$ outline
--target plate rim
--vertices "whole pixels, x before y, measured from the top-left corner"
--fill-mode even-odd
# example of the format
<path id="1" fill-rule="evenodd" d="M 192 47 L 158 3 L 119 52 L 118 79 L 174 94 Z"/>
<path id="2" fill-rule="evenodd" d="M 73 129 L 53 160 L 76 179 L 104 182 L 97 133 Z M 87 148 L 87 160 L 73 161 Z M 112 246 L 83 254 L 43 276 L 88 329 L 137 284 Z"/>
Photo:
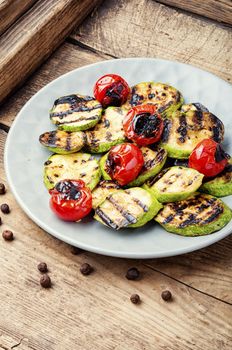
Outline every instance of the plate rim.
<path id="1" fill-rule="evenodd" d="M 100 61 L 76 68 L 61 75 L 44 86 L 35 93 L 24 105 L 18 113 L 12 123 L 6 139 L 4 150 L 4 165 L 7 181 L 12 192 L 17 202 L 30 219 L 46 232 L 60 240 L 73 246 L 79 247 L 84 250 L 103 255 L 122 258 L 139 259 L 161 258 L 175 256 L 190 253 L 209 246 L 223 239 L 231 234 L 230 230 L 227 231 L 220 235 L 216 235 L 221 231 L 216 232 L 211 235 L 208 235 L 209 239 L 200 243 L 193 247 L 186 247 L 173 250 L 167 250 L 165 252 L 150 252 L 144 253 L 122 252 L 109 249 L 99 248 L 86 244 L 78 243 L 73 239 L 62 235 L 58 232 L 36 217 L 23 202 L 19 195 L 11 177 L 7 158 L 9 145 L 11 141 L 11 134 L 16 126 L 21 114 L 22 114 L 29 103 L 31 103 L 44 88 L 49 88 L 55 81 L 73 74 L 74 72 L 94 66 L 104 65 L 105 63 L 109 63 L 117 61 L 148 61 L 165 62 L 173 65 L 173 63 L 193 68 L 198 71 L 206 73 L 215 78 L 215 77 L 232 88 L 230 83 L 214 74 L 206 70 L 199 68 L 187 63 L 183 63 L 175 60 L 168 60 L 160 58 L 144 57 L 127 57 L 129 58 L 124 58 L 105 60 Z M 189 239 L 196 239 L 199 237 L 189 237 Z"/>

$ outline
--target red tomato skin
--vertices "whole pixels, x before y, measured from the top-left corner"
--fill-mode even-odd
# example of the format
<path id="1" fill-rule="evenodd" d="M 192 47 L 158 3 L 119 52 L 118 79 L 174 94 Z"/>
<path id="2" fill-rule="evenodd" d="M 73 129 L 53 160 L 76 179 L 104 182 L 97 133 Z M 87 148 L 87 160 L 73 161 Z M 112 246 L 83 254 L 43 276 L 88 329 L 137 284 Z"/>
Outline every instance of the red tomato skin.
<path id="1" fill-rule="evenodd" d="M 144 164 L 144 160 L 142 152 L 136 145 L 128 143 L 117 145 L 111 148 L 110 152 L 109 152 L 106 164 L 106 170 L 110 177 L 117 182 L 120 186 L 124 186 L 135 179 L 139 174 Z"/>
<path id="2" fill-rule="evenodd" d="M 129 86 L 125 80 L 121 77 L 119 75 L 113 74 L 107 74 L 98 79 L 94 87 L 94 95 L 97 100 L 102 104 L 103 108 L 105 108 L 109 106 L 120 106 L 124 103 L 125 103 L 129 94 L 130 90 Z"/>
<path id="3" fill-rule="evenodd" d="M 226 154 L 218 143 L 211 139 L 205 139 L 198 144 L 194 149 L 191 154 L 189 158 L 189 167 L 197 170 L 201 173 L 208 177 L 213 177 L 217 175 L 224 170 L 225 167 L 228 163 L 227 155 Z M 220 158 L 222 160 L 218 161 L 216 160 L 217 156 L 217 152 L 219 152 Z"/>
<path id="4" fill-rule="evenodd" d="M 77 199 L 66 199 L 66 193 L 59 192 L 56 188 L 48 192 L 51 194 L 50 202 L 50 206 L 53 212 L 61 219 L 65 221 L 77 221 L 89 214 L 92 208 L 92 195 L 90 189 L 86 187 L 84 181 L 80 180 L 64 180 L 61 182 L 68 181 L 74 183 L 78 192 L 80 193 L 80 197 Z"/>
<path id="5" fill-rule="evenodd" d="M 158 142 L 160 139 L 163 131 L 164 125 L 161 115 L 157 113 L 157 107 L 151 104 L 142 105 L 136 106 L 129 110 L 123 121 L 123 125 L 124 131 L 128 139 L 134 141 L 137 145 L 142 146 L 146 146 Z M 135 129 L 135 122 L 137 118 L 143 115 L 144 114 L 143 118 L 149 118 L 153 118 L 157 124 L 157 129 L 156 127 L 149 137 L 146 134 L 146 129 L 144 133 L 138 134 Z M 152 137 L 151 135 L 154 134 Z M 147 113 L 147 117 L 146 116 Z M 149 116 L 150 113 L 150 117 Z"/>

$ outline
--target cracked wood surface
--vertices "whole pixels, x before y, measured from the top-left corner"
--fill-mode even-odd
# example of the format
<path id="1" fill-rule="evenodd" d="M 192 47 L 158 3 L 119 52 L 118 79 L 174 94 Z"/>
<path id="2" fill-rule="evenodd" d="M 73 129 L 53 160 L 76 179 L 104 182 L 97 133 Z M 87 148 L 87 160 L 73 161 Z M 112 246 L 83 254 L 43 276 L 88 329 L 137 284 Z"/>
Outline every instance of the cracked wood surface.
<path id="1" fill-rule="evenodd" d="M 177 257 L 139 261 L 105 257 L 86 252 L 77 256 L 71 255 L 69 246 L 47 234 L 30 220 L 19 207 L 8 188 L 7 194 L 0 198 L 1 203 L 8 202 L 13 212 L 8 215 L 1 214 L 3 224 L 0 228 L 0 232 L 6 228 L 13 230 L 17 239 L 12 242 L 4 242 L 0 237 L 0 253 L 1 275 L 0 296 L 1 300 L 0 317 L 0 349 L 41 350 L 62 350 L 71 349 L 92 350 L 98 348 L 102 350 L 178 350 L 230 350 L 232 346 L 232 296 L 231 292 L 232 272 L 232 236 L 225 239 L 203 250 Z M 132 54 L 122 54 L 124 47 L 136 57 L 138 46 L 142 55 L 167 58 L 164 47 L 168 42 L 154 41 L 141 45 L 143 32 L 147 39 L 148 23 L 144 22 L 144 29 L 138 13 L 145 19 L 147 15 L 153 16 L 149 9 L 156 9 L 157 13 L 156 25 L 159 29 L 149 28 L 155 36 L 160 30 L 171 35 L 171 24 L 176 16 L 176 32 L 186 24 L 186 31 L 189 35 L 189 22 L 192 17 L 153 2 L 134 0 L 135 9 L 130 1 L 124 2 L 104 1 L 100 9 L 94 12 L 75 34 L 54 53 L 51 57 L 0 109 L 0 180 L 6 182 L 3 166 L 3 152 L 7 131 L 19 110 L 31 96 L 50 81 L 74 68 L 116 56 L 128 56 Z M 198 42 L 188 42 L 191 63 L 202 66 L 224 78 L 231 79 L 231 63 L 224 64 L 229 57 L 226 52 L 230 50 L 230 32 L 225 28 L 208 21 L 197 20 L 195 31 L 202 26 L 207 34 L 212 33 L 212 27 L 226 58 L 219 63 L 220 50 L 213 47 L 214 56 L 207 57 L 202 48 L 198 49 Z M 46 261 L 53 284 L 52 290 L 43 290 L 39 285 L 40 274 L 36 267 L 39 261 Z M 124 8 L 124 15 L 139 27 L 134 29 L 134 43 L 126 35 L 118 48 L 120 31 L 125 30 L 125 19 L 123 23 L 122 4 Z M 127 268 L 136 265 L 142 272 L 142 281 L 129 281 L 124 278 Z M 173 37 L 176 42 L 176 49 L 170 39 L 173 58 L 184 61 L 182 48 L 178 48 L 180 39 L 178 35 Z M 95 267 L 95 273 L 87 277 L 82 276 L 79 271 L 80 264 L 87 261 Z M 162 289 L 170 289 L 175 297 L 172 303 L 166 303 L 160 299 Z M 141 296 L 142 304 L 137 306 L 130 303 L 129 297 L 133 293 L 137 293 Z M 164 22 L 163 12 L 172 16 L 169 21 Z M 161 20 L 166 24 L 161 29 L 159 24 Z M 217 65 L 213 65 L 215 58 Z M 112 42 L 110 47 L 109 36 Z"/>

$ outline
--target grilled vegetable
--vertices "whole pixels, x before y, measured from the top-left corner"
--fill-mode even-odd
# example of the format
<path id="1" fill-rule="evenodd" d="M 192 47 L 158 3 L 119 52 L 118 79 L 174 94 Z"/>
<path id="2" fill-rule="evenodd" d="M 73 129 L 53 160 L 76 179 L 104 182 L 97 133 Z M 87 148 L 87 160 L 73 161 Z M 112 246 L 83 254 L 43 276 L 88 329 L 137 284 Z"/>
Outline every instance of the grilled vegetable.
<path id="1" fill-rule="evenodd" d="M 168 156 L 174 158 L 183 159 L 188 157 L 198 143 L 204 139 L 210 138 L 219 143 L 223 140 L 224 132 L 224 127 L 222 123 L 219 118 L 208 112 L 190 111 L 186 113 L 182 113 L 177 110 L 171 117 L 164 120 L 164 129 L 161 141 L 161 146 L 168 151 Z"/>
<path id="2" fill-rule="evenodd" d="M 232 195 L 232 158 L 230 158 L 229 163 L 225 168 L 223 172 L 218 175 L 214 178 L 206 182 L 200 187 L 200 191 L 204 193 L 208 193 L 214 196 L 218 197 Z"/>
<path id="3" fill-rule="evenodd" d="M 158 201 L 163 202 L 161 203 L 172 202 L 182 200 L 187 198 L 195 192 L 202 184 L 202 180 L 204 176 L 194 169 L 179 166 L 175 166 L 170 168 L 165 169 L 159 174 L 155 178 L 148 180 L 144 187 L 145 189 L 150 188 L 154 194 Z"/>
<path id="4" fill-rule="evenodd" d="M 100 168 L 98 162 L 91 154 L 83 153 L 82 152 L 66 155 L 53 155 L 45 162 L 44 173 L 44 181 L 45 185 L 48 189 L 52 189 L 59 181 L 67 179 L 72 180 L 78 180 L 80 179 L 84 181 L 87 187 L 88 187 L 92 190 L 96 186 L 100 179 L 101 175 Z"/>
<path id="5" fill-rule="evenodd" d="M 188 199 L 173 203 L 167 203 L 155 218 L 155 220 L 163 226 L 167 231 L 185 236 L 197 236 L 209 234 L 219 230 L 231 221 L 232 215 L 230 208 L 219 199 L 209 195 L 196 193 Z"/>
<path id="6" fill-rule="evenodd" d="M 150 192 L 138 187 L 135 187 L 130 189 L 124 190 L 119 190 L 106 198 L 104 202 L 99 205 L 96 209 L 94 218 L 104 224 L 114 229 L 118 230 L 124 227 L 139 227 L 144 225 L 154 217 L 162 207 L 162 206 L 154 197 Z"/>
<path id="7" fill-rule="evenodd" d="M 87 142 L 87 149 L 91 152 L 96 153 L 100 153 L 108 151 L 111 147 L 117 144 L 121 143 L 125 141 L 125 135 L 123 129 L 122 123 L 123 119 L 127 112 L 121 108 L 117 107 L 108 107 L 105 111 L 101 120 L 95 127 L 93 130 L 86 132 Z"/>
<path id="8" fill-rule="evenodd" d="M 122 106 L 129 110 L 130 108 L 141 104 L 145 104 L 149 103 L 157 106 L 157 112 L 162 114 L 164 116 L 169 116 L 173 112 L 180 108 L 184 100 L 180 92 L 173 87 L 169 85 L 160 83 L 150 82 L 143 82 L 136 85 L 131 88 L 131 92 L 128 97 L 127 102 Z"/>
<path id="9" fill-rule="evenodd" d="M 141 150 L 143 155 L 144 161 L 144 165 L 139 175 L 136 179 L 131 182 L 127 184 L 127 187 L 133 187 L 142 185 L 145 181 L 152 177 L 153 177 L 161 170 L 164 165 L 167 158 L 167 153 L 164 149 L 160 148 L 155 148 L 157 149 L 153 150 L 147 147 L 141 147 Z M 108 154 L 107 154 L 102 157 L 100 161 L 100 165 L 102 173 L 102 175 L 105 180 L 109 180 L 111 179 L 107 172 L 106 171 L 106 165 L 105 165 Z"/>
<path id="10" fill-rule="evenodd" d="M 94 87 L 94 95 L 95 97 L 102 105 L 105 108 L 109 106 L 120 106 L 124 103 L 126 102 L 130 89 L 127 83 L 121 76 L 114 74 L 107 74 L 98 79 Z"/>
<path id="11" fill-rule="evenodd" d="M 85 144 L 86 136 L 85 138 L 85 133 L 80 131 L 78 132 L 69 132 L 61 130 L 53 130 L 55 131 L 46 132 L 41 135 L 40 134 L 39 140 L 42 145 L 46 147 L 51 151 L 58 154 L 65 154 L 74 153 L 80 150 Z"/>
<path id="12" fill-rule="evenodd" d="M 58 98 L 54 103 L 53 107 L 50 112 L 50 118 L 53 124 L 57 125 L 59 129 L 69 131 L 76 131 L 85 130 L 91 128 L 96 125 L 101 118 L 102 111 L 102 107 L 100 103 L 95 99 L 93 97 L 80 95 L 78 94 L 72 94 L 74 95 L 65 96 Z"/>
<path id="13" fill-rule="evenodd" d="M 182 105 L 181 110 L 181 112 L 185 112 L 185 113 L 189 111 L 196 111 L 205 112 L 209 112 L 209 111 L 205 106 L 200 103 L 189 103 L 191 104 L 186 104 Z"/>
<path id="14" fill-rule="evenodd" d="M 119 189 L 121 188 L 118 185 L 112 181 L 110 181 L 102 180 L 93 191 L 92 194 L 92 205 L 93 209 L 96 209 L 106 198 L 108 196 Z"/>

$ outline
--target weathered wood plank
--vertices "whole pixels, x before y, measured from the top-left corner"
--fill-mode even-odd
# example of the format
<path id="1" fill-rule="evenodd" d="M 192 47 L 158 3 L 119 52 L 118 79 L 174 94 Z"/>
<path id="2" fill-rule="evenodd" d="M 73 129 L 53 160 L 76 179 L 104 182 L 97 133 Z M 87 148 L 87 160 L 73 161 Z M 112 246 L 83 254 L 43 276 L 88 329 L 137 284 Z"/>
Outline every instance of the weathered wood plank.
<path id="1" fill-rule="evenodd" d="M 0 0 L 0 35 L 13 23 L 25 12 L 38 0 Z"/>
<path id="2" fill-rule="evenodd" d="M 26 78 L 52 53 L 76 25 L 79 25 L 86 16 L 101 0 L 46 0 L 48 1 L 39 0 L 32 8 L 13 25 L 0 38 L 1 55 L 0 56 L 0 73 L 1 77 L 0 86 L 0 103 L 15 88 L 23 83 Z"/>
<path id="3" fill-rule="evenodd" d="M 97 50 L 118 57 L 133 57 L 140 56 L 166 58 L 164 59 L 176 60 L 194 65 L 212 72 L 225 79 L 232 82 L 232 31 L 228 28 L 216 23 L 198 18 L 193 18 L 192 16 L 160 4 L 152 0 L 109 0 L 101 5 L 96 11 L 94 16 L 86 20 L 76 31 L 72 36 L 72 38 Z"/>
<path id="4" fill-rule="evenodd" d="M 206 249 L 194 253 L 173 258 L 149 261 L 146 265 L 150 266 L 161 272 L 173 277 L 184 283 L 188 284 L 201 291 L 228 302 L 232 303 L 232 296 L 230 292 L 232 280 L 232 257 L 230 253 L 232 245 L 232 235 L 226 239 Z M 83 65 L 83 63 L 88 64 L 109 58 L 108 56 L 91 52 L 74 46 L 69 44 L 65 44 L 48 60 L 28 82 L 6 103 L 0 111 L 1 121 L 10 126 L 17 113 L 31 96 L 50 81 L 62 74 L 70 70 Z M 58 64 L 62 61 L 62 65 Z"/>
<path id="5" fill-rule="evenodd" d="M 199 15 L 210 18 L 216 21 L 222 22 L 227 24 L 232 25 L 232 4 L 231 0 L 193 0 L 189 1 L 183 0 L 156 0 L 157 2 L 162 3 L 166 5 L 170 5 L 181 9 L 186 10 Z"/>
<path id="6" fill-rule="evenodd" d="M 9 191 L 3 198 L 12 208 L 11 214 L 3 216 L 1 231 L 7 227 L 15 232 L 15 241 L 6 243 L 0 238 L 1 287 L 0 292 L 1 303 L 0 314 L 0 349 L 10 349 L 18 344 L 19 349 L 50 350 L 79 349 L 92 350 L 98 348 L 102 350 L 118 349 L 151 350 L 157 349 L 164 350 L 200 350 L 204 349 L 217 350 L 229 350 L 232 345 L 232 307 L 202 294 L 144 266 L 141 263 L 124 259 L 109 258 L 89 253 L 73 256 L 67 245 L 51 237 L 31 222 L 18 206 Z M 46 260 L 54 288 L 44 291 L 39 285 L 40 273 L 36 270 L 37 262 Z M 138 281 L 128 281 L 124 276 L 127 269 L 135 264 L 142 272 L 142 279 Z M 80 264 L 87 261 L 95 268 L 95 272 L 86 278 L 79 273 Z M 161 300 L 160 293 L 164 288 L 172 291 L 174 298 L 173 302 L 167 303 Z M 135 306 L 129 300 L 130 294 L 138 292 L 142 300 L 141 305 Z M 0 138 L 3 144 L 6 135 L 0 130 Z M 2 170 L 2 156 L 0 156 L 0 166 Z"/>
<path id="7" fill-rule="evenodd" d="M 74 45 L 65 43 L 55 52 L 47 62 L 43 64 L 39 70 L 28 80 L 28 82 L 6 101 L 0 109 L 0 122 L 10 126 L 17 114 L 26 102 L 40 89 L 51 81 L 63 74 L 73 69 L 83 66 L 83 64 L 90 64 L 99 61 L 104 60 L 108 58 L 108 56 L 103 54 L 95 54 L 91 52 L 75 46 Z"/>

